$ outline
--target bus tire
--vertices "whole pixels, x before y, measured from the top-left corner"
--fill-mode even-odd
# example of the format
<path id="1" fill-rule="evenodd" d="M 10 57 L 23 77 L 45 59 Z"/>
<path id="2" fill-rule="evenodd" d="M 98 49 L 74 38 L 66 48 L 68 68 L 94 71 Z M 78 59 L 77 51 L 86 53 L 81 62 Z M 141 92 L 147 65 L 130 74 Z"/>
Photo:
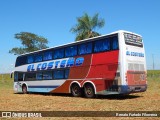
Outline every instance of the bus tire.
<path id="1" fill-rule="evenodd" d="M 95 96 L 95 91 L 93 85 L 92 85 L 89 83 L 88 83 L 84 85 L 84 94 L 86 98 L 94 98 Z"/>
<path id="2" fill-rule="evenodd" d="M 22 85 L 22 92 L 23 94 L 27 94 L 28 92 L 27 91 L 27 87 L 24 83 L 24 85 Z"/>
<path id="3" fill-rule="evenodd" d="M 75 83 L 71 85 L 71 92 L 72 96 L 76 97 L 80 97 L 82 95 L 82 91 L 78 84 Z"/>

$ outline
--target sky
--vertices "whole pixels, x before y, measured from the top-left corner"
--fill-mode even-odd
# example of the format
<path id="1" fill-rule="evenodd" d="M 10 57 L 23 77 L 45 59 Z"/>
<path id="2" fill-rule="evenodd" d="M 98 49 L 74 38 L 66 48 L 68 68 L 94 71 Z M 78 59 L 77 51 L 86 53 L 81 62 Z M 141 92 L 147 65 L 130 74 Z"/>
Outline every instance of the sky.
<path id="1" fill-rule="evenodd" d="M 160 12 L 160 0 L 113 0 L 0 0 L 0 40 L 1 44 L 0 51 L 0 73 L 7 73 L 12 71 L 14 67 L 15 61 L 17 56 L 8 53 L 14 47 L 20 47 L 21 45 L 20 41 L 14 38 L 14 34 L 22 32 L 30 32 L 47 38 L 49 42 L 48 46 L 51 47 L 72 42 L 73 42 L 75 38 L 75 34 L 71 33 L 70 30 L 76 23 L 76 18 L 81 16 L 85 13 L 87 13 L 92 17 L 95 13 L 99 13 L 99 17 L 105 19 L 105 26 L 97 31 L 102 34 L 107 34 L 119 30 L 125 30 L 137 33 L 142 35 L 145 47 L 147 63 L 147 69 L 153 69 L 153 61 L 154 63 L 155 69 L 160 69 Z"/>

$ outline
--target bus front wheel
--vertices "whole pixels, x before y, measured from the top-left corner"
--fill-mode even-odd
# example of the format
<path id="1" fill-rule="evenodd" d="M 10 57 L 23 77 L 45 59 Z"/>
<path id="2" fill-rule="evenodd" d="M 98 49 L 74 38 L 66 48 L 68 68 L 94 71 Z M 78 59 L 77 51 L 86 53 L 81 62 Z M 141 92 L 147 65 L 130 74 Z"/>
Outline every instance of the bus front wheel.
<path id="1" fill-rule="evenodd" d="M 72 85 L 71 86 L 71 94 L 75 97 L 79 97 L 83 94 L 82 93 L 81 89 L 78 84 L 74 84 Z"/>
<path id="2" fill-rule="evenodd" d="M 27 94 L 27 88 L 25 84 L 24 86 L 23 84 L 22 89 L 23 94 Z"/>

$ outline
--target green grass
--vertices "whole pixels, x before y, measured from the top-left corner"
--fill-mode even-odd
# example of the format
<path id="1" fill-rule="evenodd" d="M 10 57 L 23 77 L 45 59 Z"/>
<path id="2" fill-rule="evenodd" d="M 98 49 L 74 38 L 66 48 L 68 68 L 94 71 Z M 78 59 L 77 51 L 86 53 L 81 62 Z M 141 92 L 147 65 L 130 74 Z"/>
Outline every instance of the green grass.
<path id="1" fill-rule="evenodd" d="M 160 70 L 148 70 L 147 73 L 147 77 L 160 78 Z"/>
<path id="2" fill-rule="evenodd" d="M 10 74 L 0 74 L 0 89 L 5 88 L 9 89 L 7 88 L 13 88 L 13 78 L 10 78 Z"/>

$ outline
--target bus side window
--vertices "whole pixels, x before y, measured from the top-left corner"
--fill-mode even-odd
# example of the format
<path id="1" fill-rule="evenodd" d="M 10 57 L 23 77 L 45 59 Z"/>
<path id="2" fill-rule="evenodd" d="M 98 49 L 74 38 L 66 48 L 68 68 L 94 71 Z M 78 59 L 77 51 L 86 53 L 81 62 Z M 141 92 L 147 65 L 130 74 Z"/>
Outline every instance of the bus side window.
<path id="1" fill-rule="evenodd" d="M 52 60 L 52 51 L 48 51 L 44 53 L 43 59 L 44 61 L 48 60 Z"/>
<path id="2" fill-rule="evenodd" d="M 36 80 L 42 80 L 43 79 L 43 75 L 42 72 L 38 72 L 37 74 L 36 72 Z"/>
<path id="3" fill-rule="evenodd" d="M 55 59 L 59 59 L 64 57 L 64 48 L 62 48 L 60 49 L 54 50 L 53 57 Z"/>
<path id="4" fill-rule="evenodd" d="M 116 36 L 112 38 L 112 50 L 117 50 L 119 48 L 118 45 L 118 40 L 117 36 Z"/>
<path id="5" fill-rule="evenodd" d="M 25 76 L 25 81 L 34 81 L 36 78 L 36 73 L 26 73 Z"/>
<path id="6" fill-rule="evenodd" d="M 63 79 L 64 77 L 64 70 L 55 70 L 54 73 L 54 79 Z"/>
<path id="7" fill-rule="evenodd" d="M 32 56 L 27 56 L 27 63 L 29 64 L 34 62 L 34 56 L 30 55 Z"/>
<path id="8" fill-rule="evenodd" d="M 42 60 L 42 54 L 36 54 L 35 57 L 35 62 L 41 62 Z"/>
<path id="9" fill-rule="evenodd" d="M 43 73 L 43 78 L 44 80 L 48 80 L 52 79 L 52 71 L 46 71 L 44 72 Z"/>
<path id="10" fill-rule="evenodd" d="M 71 47 L 67 47 L 65 50 L 65 56 L 68 57 L 72 57 L 77 55 L 77 46 L 69 46 Z"/>
<path id="11" fill-rule="evenodd" d="M 80 55 L 92 53 L 92 43 L 85 43 L 80 45 L 79 44 L 78 53 Z"/>
<path id="12" fill-rule="evenodd" d="M 69 69 L 66 69 L 65 72 L 65 79 L 68 79 L 69 75 Z"/>
<path id="13" fill-rule="evenodd" d="M 100 40 L 95 42 L 94 51 L 94 52 L 98 52 L 109 51 L 110 49 L 110 41 L 107 37 L 106 39 Z"/>

